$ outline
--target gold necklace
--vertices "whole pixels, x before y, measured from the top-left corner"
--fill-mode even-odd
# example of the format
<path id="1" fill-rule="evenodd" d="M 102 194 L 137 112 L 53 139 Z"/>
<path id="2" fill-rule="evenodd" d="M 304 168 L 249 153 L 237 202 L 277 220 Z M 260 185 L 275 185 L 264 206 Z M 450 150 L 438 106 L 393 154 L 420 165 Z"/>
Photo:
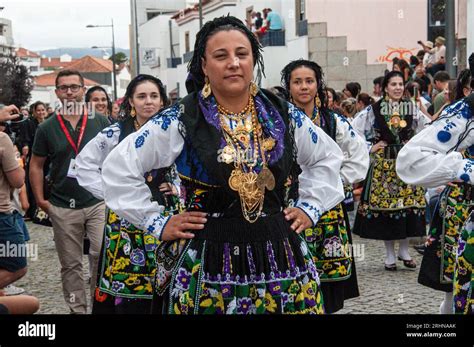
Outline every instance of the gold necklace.
<path id="1" fill-rule="evenodd" d="M 261 143 L 262 131 L 261 126 L 258 122 L 254 104 L 251 101 L 249 109 L 251 113 L 252 125 L 252 129 L 247 136 L 253 133 L 253 153 L 250 159 L 245 158 L 251 148 L 250 146 L 244 146 L 238 137 L 236 132 L 231 130 L 225 121 L 226 114 L 220 114 L 221 126 L 224 131 L 224 137 L 227 143 L 223 151 L 222 157 L 227 164 L 234 163 L 234 168 L 230 176 L 228 181 L 230 188 L 239 194 L 243 216 L 249 223 L 255 223 L 262 213 L 265 194 L 265 189 L 270 191 L 274 189 L 275 185 L 275 179 L 272 172 L 267 168 L 265 147 Z M 262 170 L 258 174 L 253 170 L 258 163 L 259 155 L 261 156 L 263 164 Z"/>
<path id="2" fill-rule="evenodd" d="M 134 120 L 134 127 L 137 132 L 141 127 L 142 125 L 141 126 L 135 117 Z"/>
<path id="3" fill-rule="evenodd" d="M 218 112 L 223 115 L 224 115 L 230 119 L 238 122 L 246 119 L 248 114 L 250 111 L 254 106 L 254 102 L 252 97 L 250 94 L 248 103 L 242 111 L 236 114 L 236 113 L 231 112 L 222 106 L 218 104 Z"/>

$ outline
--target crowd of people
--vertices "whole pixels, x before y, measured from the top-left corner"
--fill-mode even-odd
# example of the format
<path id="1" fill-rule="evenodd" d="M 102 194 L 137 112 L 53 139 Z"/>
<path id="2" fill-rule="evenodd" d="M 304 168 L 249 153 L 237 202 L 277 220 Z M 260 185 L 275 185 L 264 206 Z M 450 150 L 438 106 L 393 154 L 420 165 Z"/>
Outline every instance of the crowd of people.
<path id="1" fill-rule="evenodd" d="M 424 255 L 418 282 L 447 294 L 440 308 L 441 313 L 473 313 L 472 274 L 474 236 L 472 232 L 471 209 L 472 161 L 474 140 L 472 136 L 474 53 L 470 58 L 470 69 L 462 70 L 455 80 L 445 71 L 444 39 L 438 36 L 435 48 L 431 42 L 419 42 L 424 49 L 408 60 L 394 60 L 392 70 L 374 80 L 373 95 L 363 92 L 360 83 L 350 81 L 341 92 L 326 86 L 323 72 L 317 62 L 302 59 L 290 62 L 281 71 L 281 85 L 268 90 L 259 88 L 253 81 L 254 67 L 265 70 L 258 35 L 260 29 L 278 30 L 277 13 L 264 9 L 265 25 L 257 12 L 249 26 L 230 16 L 209 20 L 198 33 L 186 83 L 188 95 L 171 106 L 160 78 L 142 74 L 134 77 L 121 100 L 113 102 L 101 86 L 85 89 L 83 76 L 75 70 L 62 70 L 56 77 L 56 94 L 62 106 L 54 110 L 36 101 L 20 127 L 0 133 L 0 243 L 25 244 L 29 237 L 23 217 L 51 226 L 60 263 L 64 298 L 71 314 L 88 313 L 88 306 L 82 260 L 87 239 L 92 313 L 221 314 L 278 313 L 322 314 L 341 311 L 345 301 L 360 295 L 352 246 L 353 236 L 384 241 L 386 253 L 383 269 L 394 273 L 400 265 L 413 271 L 418 266 L 409 253 L 409 238 L 424 237 L 427 242 L 415 248 Z M 27 273 L 26 256 L 0 258 L 0 288 L 6 288 Z M 38 310 L 38 300 L 28 295 L 8 296 L 0 289 L 0 310 L 16 313 L 32 313 Z M 14 105 L 0 110 L 0 122 L 15 122 L 20 112 Z"/>

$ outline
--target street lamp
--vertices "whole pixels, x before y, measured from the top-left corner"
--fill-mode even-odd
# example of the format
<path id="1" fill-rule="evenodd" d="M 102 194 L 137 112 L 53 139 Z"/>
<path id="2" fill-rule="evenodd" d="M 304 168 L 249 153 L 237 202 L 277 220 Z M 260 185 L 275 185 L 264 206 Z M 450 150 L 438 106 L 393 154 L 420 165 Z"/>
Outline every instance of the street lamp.
<path id="1" fill-rule="evenodd" d="M 114 32 L 114 28 L 113 19 L 111 19 L 111 25 L 87 25 L 86 28 L 108 27 L 112 28 L 112 53 L 113 73 L 113 80 L 114 96 L 114 100 L 117 100 L 117 92 L 116 73 L 116 68 L 114 59 L 116 59 L 115 54 L 115 47 Z"/>

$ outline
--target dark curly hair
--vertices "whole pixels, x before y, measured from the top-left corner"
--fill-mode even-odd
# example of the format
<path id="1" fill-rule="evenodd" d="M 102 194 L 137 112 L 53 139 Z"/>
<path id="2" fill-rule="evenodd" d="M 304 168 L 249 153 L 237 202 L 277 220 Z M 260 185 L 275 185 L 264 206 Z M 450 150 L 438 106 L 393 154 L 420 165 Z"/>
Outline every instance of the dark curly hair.
<path id="1" fill-rule="evenodd" d="M 321 102 L 321 110 L 327 110 L 327 96 L 325 92 L 326 88 L 324 80 L 324 75 L 321 67 L 316 63 L 312 61 L 301 59 L 290 62 L 290 63 L 285 66 L 281 72 L 281 84 L 286 92 L 286 96 L 287 100 L 290 100 L 290 87 L 291 73 L 296 69 L 301 67 L 305 67 L 310 69 L 314 71 L 317 83 L 317 93 L 319 98 Z"/>
<path id="2" fill-rule="evenodd" d="M 131 109 L 132 107 L 129 102 L 129 99 L 132 98 L 138 85 L 147 82 L 151 82 L 155 84 L 158 88 L 161 100 L 163 101 L 163 108 L 167 107 L 169 102 L 168 98 L 166 94 L 165 89 L 160 79 L 150 75 L 144 74 L 139 74 L 131 81 L 127 87 L 126 92 L 123 98 L 123 101 L 120 106 L 120 110 L 119 114 L 122 119 L 124 119 L 130 116 Z"/>
<path id="3" fill-rule="evenodd" d="M 196 36 L 193 56 L 188 65 L 188 71 L 192 77 L 187 81 L 194 83 L 194 88 L 187 87 L 189 92 L 193 89 L 201 90 L 205 83 L 205 76 L 202 67 L 202 60 L 205 56 L 206 45 L 210 37 L 221 31 L 225 31 L 236 30 L 242 32 L 249 40 L 251 45 L 254 62 L 254 68 L 257 64 L 264 76 L 264 66 L 262 54 L 262 47 L 256 37 L 246 26 L 242 21 L 235 17 L 229 15 L 227 16 L 217 17 L 210 21 L 206 22 Z"/>

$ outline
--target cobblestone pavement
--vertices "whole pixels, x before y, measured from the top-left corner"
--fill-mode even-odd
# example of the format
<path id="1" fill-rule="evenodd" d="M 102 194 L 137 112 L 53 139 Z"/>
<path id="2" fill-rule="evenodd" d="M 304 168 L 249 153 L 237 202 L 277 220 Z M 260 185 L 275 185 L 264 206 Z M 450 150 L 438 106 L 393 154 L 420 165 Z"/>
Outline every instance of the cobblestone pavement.
<path id="1" fill-rule="evenodd" d="M 402 262 L 398 262 L 398 271 L 392 272 L 384 271 L 384 246 L 382 241 L 367 240 L 354 236 L 355 255 L 363 255 L 356 258 L 356 262 L 359 286 L 361 296 L 345 302 L 345 308 L 338 313 L 343 314 L 437 314 L 439 309 L 439 305 L 445 295 L 441 292 L 432 290 L 417 283 L 418 270 L 412 271 L 404 268 Z M 38 246 L 38 257 L 37 261 L 29 260 L 29 269 L 27 275 L 15 284 L 26 289 L 28 293 L 34 295 L 39 298 L 41 305 L 39 313 L 44 314 L 68 314 L 68 309 L 63 298 L 60 277 L 60 268 L 53 240 L 52 228 L 45 227 L 27 223 L 31 237 L 30 243 Z M 418 265 L 421 264 L 421 256 L 411 248 L 410 253 L 416 261 Z M 88 272 L 87 256 L 84 256 L 84 272 Z M 86 280 L 89 275 L 85 274 Z"/>

